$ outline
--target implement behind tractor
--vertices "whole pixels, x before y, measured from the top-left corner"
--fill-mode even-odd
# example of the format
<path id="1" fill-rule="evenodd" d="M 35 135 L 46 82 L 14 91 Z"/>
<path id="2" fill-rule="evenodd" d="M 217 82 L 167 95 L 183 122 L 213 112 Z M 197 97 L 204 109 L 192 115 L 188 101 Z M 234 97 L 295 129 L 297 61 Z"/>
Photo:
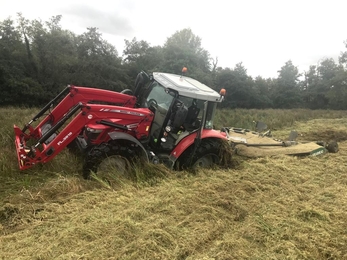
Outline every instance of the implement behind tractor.
<path id="1" fill-rule="evenodd" d="M 214 164 L 219 164 L 221 160 L 221 147 L 228 142 L 240 155 L 242 150 L 251 146 L 276 147 L 283 150 L 287 154 L 299 154 L 322 153 L 326 151 L 324 147 L 313 143 L 311 147 L 300 148 L 300 144 L 294 142 L 288 147 L 285 143 L 276 141 L 264 136 L 261 143 L 252 141 L 258 134 L 240 129 L 224 128 L 220 131 L 213 130 L 213 121 L 217 104 L 223 100 L 225 91 L 217 92 L 194 79 L 180 75 L 155 72 L 151 76 L 142 71 L 137 75 L 134 91 L 127 89 L 121 92 L 117 92 L 100 89 L 75 86 L 68 86 L 50 102 L 22 128 L 14 126 L 17 155 L 20 169 L 24 170 L 32 167 L 37 164 L 49 162 L 66 147 L 76 150 L 84 155 L 83 177 L 89 178 L 91 172 L 96 172 L 107 164 L 120 169 L 131 167 L 134 162 L 141 161 L 156 163 L 163 163 L 172 169 L 179 170 L 192 167 L 209 167 Z M 289 152 L 288 148 L 298 147 L 296 151 Z M 44 117 L 40 122 L 36 122 L 40 117 Z"/>
<path id="2" fill-rule="evenodd" d="M 304 142 L 297 142 L 296 139 L 298 135 L 296 131 L 291 132 L 287 140 L 278 140 L 271 137 L 271 131 L 269 130 L 265 132 L 255 132 L 247 129 L 233 128 L 224 128 L 221 130 L 226 132 L 228 140 L 232 143 L 233 149 L 236 154 L 247 157 L 260 157 L 277 155 L 281 154 L 297 156 L 315 156 L 323 154 L 327 152 L 335 153 L 338 152 L 338 144 L 334 141 L 329 142 L 319 141 L 314 142 L 310 141 Z"/>

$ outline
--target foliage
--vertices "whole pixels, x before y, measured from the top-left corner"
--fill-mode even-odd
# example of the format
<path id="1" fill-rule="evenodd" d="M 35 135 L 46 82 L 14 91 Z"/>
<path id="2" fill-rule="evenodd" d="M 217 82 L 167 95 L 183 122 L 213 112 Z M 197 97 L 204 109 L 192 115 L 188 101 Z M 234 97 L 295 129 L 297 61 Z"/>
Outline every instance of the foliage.
<path id="1" fill-rule="evenodd" d="M 294 66 L 290 60 L 288 60 L 279 72 L 279 75 L 276 81 L 275 87 L 272 93 L 273 100 L 274 104 L 274 107 L 279 108 L 293 108 L 298 107 L 302 104 L 300 94 L 299 83 L 299 79 L 300 75 L 298 71 L 298 68 Z"/>
<path id="2" fill-rule="evenodd" d="M 205 76 L 210 73 L 210 56 L 207 50 L 203 49 L 201 45 L 201 38 L 193 34 L 192 29 L 182 29 L 184 30 L 178 31 L 168 38 L 163 48 L 164 58 L 162 66 L 162 70 L 168 72 L 175 73 L 180 72 L 183 66 L 188 68 L 190 77 L 191 76 L 198 79 L 206 84 L 211 85 L 211 79 Z"/>
<path id="3" fill-rule="evenodd" d="M 130 77 L 135 78 L 138 73 L 142 70 L 145 70 L 149 72 L 160 71 L 161 64 L 163 60 L 163 54 L 162 47 L 158 46 L 153 47 L 147 42 L 143 40 L 139 41 L 134 37 L 131 42 L 125 39 L 125 48 L 123 52 L 123 65 L 126 69 Z"/>
<path id="4" fill-rule="evenodd" d="M 227 93 L 226 100 L 223 105 L 223 107 L 237 108 L 249 108 L 254 107 L 255 96 L 253 87 L 254 83 L 251 77 L 247 75 L 247 71 L 241 63 L 237 64 L 233 70 L 228 68 L 219 70 L 219 74 L 216 78 L 216 85 L 225 88 Z"/>
<path id="5" fill-rule="evenodd" d="M 130 41 L 126 39 L 123 53 L 120 57 L 116 47 L 107 42 L 97 28 L 93 27 L 88 28 L 80 36 L 61 27 L 60 23 L 62 19 L 61 15 L 54 16 L 45 22 L 38 20 L 28 20 L 19 13 L 16 21 L 9 18 L 0 22 L 0 89 L 1 93 L 0 106 L 16 105 L 38 106 L 50 100 L 68 84 L 95 87 L 118 91 L 133 87 L 136 76 L 142 69 L 149 73 L 159 71 L 180 74 L 183 66 L 188 68 L 188 76 L 195 78 L 218 91 L 224 87 L 227 91 L 226 101 L 221 105 L 226 108 L 289 108 L 332 109 L 347 109 L 347 51 L 341 52 L 338 64 L 331 58 L 322 59 L 316 66 L 311 66 L 307 72 L 300 73 L 290 59 L 278 70 L 278 77 L 265 79 L 259 76 L 254 79 L 247 74 L 247 70 L 240 61 L 234 68 L 223 68 L 218 66 L 218 57 L 212 59 L 209 52 L 202 47 L 202 39 L 189 28 L 177 31 L 167 39 L 163 46 L 152 46 L 147 41 L 134 38 Z"/>

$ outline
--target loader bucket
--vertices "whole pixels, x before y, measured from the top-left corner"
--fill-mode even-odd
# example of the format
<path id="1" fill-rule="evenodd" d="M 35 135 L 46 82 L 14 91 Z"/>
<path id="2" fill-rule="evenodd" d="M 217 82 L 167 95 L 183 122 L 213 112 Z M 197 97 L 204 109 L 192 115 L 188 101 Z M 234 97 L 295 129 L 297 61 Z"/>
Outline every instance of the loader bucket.
<path id="1" fill-rule="evenodd" d="M 15 143 L 17 158 L 20 170 L 23 170 L 31 167 L 32 165 L 31 159 L 30 156 L 30 150 L 27 146 L 25 141 L 29 139 L 29 137 L 27 134 L 23 133 L 21 129 L 15 125 L 14 124 L 15 139 Z"/>

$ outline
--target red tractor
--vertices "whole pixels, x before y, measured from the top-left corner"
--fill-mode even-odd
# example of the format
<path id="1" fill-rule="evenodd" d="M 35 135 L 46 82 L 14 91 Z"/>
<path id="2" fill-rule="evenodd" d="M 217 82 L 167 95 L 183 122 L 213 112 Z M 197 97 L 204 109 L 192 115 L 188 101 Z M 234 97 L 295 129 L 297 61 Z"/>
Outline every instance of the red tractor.
<path id="1" fill-rule="evenodd" d="M 155 72 L 150 76 L 142 71 L 136 78 L 134 92 L 128 89 L 121 92 L 115 92 L 101 89 L 73 86 L 68 86 L 42 109 L 23 129 L 14 126 L 17 155 L 20 169 L 25 170 L 39 163 L 45 163 L 51 160 L 66 147 L 76 148 L 84 154 L 83 177 L 89 178 L 91 171 L 96 172 L 106 161 L 118 167 L 123 167 L 141 159 L 149 162 L 166 164 L 170 168 L 179 170 L 190 167 L 208 167 L 219 162 L 220 147 L 223 140 L 228 140 L 225 132 L 213 130 L 213 119 L 215 114 L 217 103 L 222 101 L 224 93 L 220 94 L 200 82 L 186 76 Z M 31 125 L 41 117 L 45 117 L 35 127 Z"/>

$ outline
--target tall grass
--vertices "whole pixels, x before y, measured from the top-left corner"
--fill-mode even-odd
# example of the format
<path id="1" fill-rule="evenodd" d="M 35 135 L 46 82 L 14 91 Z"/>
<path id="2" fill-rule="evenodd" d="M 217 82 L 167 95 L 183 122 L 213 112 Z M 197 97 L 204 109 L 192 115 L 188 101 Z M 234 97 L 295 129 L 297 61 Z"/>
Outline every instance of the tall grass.
<path id="1" fill-rule="evenodd" d="M 272 109 L 257 110 L 253 109 L 232 109 L 222 109 L 217 111 L 215 121 L 216 129 L 224 126 L 229 127 L 239 127 L 254 130 L 254 121 L 261 121 L 267 124 L 268 128 L 275 130 L 294 125 L 294 123 L 298 121 L 303 122 L 317 118 L 333 119 L 340 118 L 345 118 L 347 115 L 347 111 L 329 110 L 319 110 L 297 109 L 286 110 Z"/>

